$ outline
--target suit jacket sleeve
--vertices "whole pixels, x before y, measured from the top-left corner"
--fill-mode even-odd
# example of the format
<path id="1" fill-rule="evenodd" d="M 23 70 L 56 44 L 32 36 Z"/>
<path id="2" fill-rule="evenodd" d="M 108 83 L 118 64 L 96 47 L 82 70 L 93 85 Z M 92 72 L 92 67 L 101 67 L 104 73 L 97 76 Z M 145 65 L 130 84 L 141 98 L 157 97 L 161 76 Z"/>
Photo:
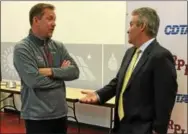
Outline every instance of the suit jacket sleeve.
<path id="1" fill-rule="evenodd" d="M 167 133 L 169 121 L 171 117 L 171 113 L 174 106 L 177 90 L 178 85 L 177 84 L 177 80 L 176 82 L 177 77 L 174 60 L 173 57 L 170 52 L 166 51 L 159 55 L 155 56 L 154 65 L 154 89 L 155 113 L 155 118 L 153 124 L 153 130 L 160 134 L 165 134 Z"/>
<path id="2" fill-rule="evenodd" d="M 129 53 L 130 49 L 128 49 L 125 54 L 122 61 L 120 68 L 115 78 L 112 79 L 109 83 L 110 84 L 108 84 L 101 89 L 97 90 L 96 92 L 98 95 L 100 101 L 98 102 L 101 104 L 103 104 L 110 99 L 116 95 L 116 92 L 119 79 L 119 75 L 121 70 L 122 67 L 123 69 L 123 64 L 126 58 L 128 53 Z"/>
<path id="3" fill-rule="evenodd" d="M 103 104 L 114 96 L 115 96 L 116 92 L 116 88 L 118 79 L 117 77 L 118 77 L 118 73 L 117 76 L 109 82 L 109 84 L 108 84 L 101 89 L 97 90 L 96 92 L 99 96 L 99 100 L 100 104 Z"/>

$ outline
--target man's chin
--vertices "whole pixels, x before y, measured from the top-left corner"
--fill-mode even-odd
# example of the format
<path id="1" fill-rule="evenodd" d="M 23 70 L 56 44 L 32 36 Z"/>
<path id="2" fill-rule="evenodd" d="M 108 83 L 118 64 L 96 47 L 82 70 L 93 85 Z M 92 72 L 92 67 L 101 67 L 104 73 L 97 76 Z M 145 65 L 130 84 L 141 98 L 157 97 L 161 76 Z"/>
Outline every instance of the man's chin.
<path id="1" fill-rule="evenodd" d="M 132 41 L 130 40 L 127 41 L 129 42 L 127 43 L 132 44 Z"/>
<path id="2" fill-rule="evenodd" d="M 51 38 L 53 35 L 54 34 L 48 34 L 48 38 Z"/>

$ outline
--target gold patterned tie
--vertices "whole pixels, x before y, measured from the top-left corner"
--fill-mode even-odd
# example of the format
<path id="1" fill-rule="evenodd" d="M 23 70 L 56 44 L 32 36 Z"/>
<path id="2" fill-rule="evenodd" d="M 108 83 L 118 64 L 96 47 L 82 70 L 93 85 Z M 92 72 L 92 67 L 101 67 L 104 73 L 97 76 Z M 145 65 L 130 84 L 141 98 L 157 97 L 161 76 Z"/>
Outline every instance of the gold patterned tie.
<path id="1" fill-rule="evenodd" d="M 124 116 L 123 101 L 123 94 L 126 88 L 128 82 L 130 78 L 134 68 L 136 62 L 138 58 L 140 52 L 141 52 L 138 48 L 132 58 L 131 63 L 130 63 L 125 75 L 123 84 L 119 99 L 118 114 L 121 121 Z"/>

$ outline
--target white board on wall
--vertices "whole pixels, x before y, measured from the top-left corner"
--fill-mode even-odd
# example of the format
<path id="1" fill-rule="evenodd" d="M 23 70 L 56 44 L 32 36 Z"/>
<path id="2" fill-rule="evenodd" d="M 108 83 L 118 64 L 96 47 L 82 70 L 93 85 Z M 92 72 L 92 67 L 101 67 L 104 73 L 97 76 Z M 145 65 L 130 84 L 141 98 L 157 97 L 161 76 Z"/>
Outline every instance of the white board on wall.
<path id="1" fill-rule="evenodd" d="M 100 44 L 125 44 L 125 17 L 126 6 L 124 1 L 119 2 L 113 1 L 66 1 L 50 2 L 46 2 L 55 5 L 57 18 L 56 24 L 57 24 L 54 34 L 53 38 L 61 41 L 65 43 L 77 43 Z M 4 1 L 0 3 L 2 8 L 1 11 L 1 42 L 16 42 L 26 36 L 30 27 L 29 22 L 29 11 L 32 6 L 37 3 L 42 1 L 15 1 L 17 2 L 9 1 Z"/>

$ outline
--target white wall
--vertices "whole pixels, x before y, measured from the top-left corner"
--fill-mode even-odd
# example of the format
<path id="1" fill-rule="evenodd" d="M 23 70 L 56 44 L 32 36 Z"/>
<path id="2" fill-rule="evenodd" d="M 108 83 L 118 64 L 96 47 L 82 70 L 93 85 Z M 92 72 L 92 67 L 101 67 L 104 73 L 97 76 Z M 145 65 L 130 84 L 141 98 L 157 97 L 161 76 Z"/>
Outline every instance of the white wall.
<path id="1" fill-rule="evenodd" d="M 120 2 L 110 1 L 104 2 L 94 1 L 84 2 L 80 1 L 78 2 L 58 1 L 60 2 L 48 2 L 46 3 L 53 3 L 56 7 L 57 20 L 56 25 L 57 23 L 56 29 L 54 33 L 54 39 L 62 41 L 65 43 L 80 43 L 103 44 L 125 44 L 125 16 L 126 8 L 125 2 Z M 2 7 L 1 11 L 1 33 L 2 31 L 1 40 L 4 42 L 14 42 L 19 40 L 27 35 L 29 27 L 29 10 L 32 6 L 39 2 L 30 2 L 32 1 L 24 2 L 25 1 L 7 2 L 3 1 L 1 7 Z"/>
<path id="2" fill-rule="evenodd" d="M 60 2 L 47 2 L 56 5 L 56 11 L 57 19 L 56 24 L 57 24 L 55 32 L 53 38 L 60 41 L 64 43 L 89 44 L 125 44 L 125 30 L 126 2 L 106 1 L 88 1 L 70 2 L 66 1 Z M 34 4 L 38 3 L 37 1 L 33 2 L 32 1 L 24 2 L 25 1 L 7 2 L 3 1 L 1 4 L 1 42 L 16 42 L 28 35 L 29 27 L 29 10 Z M 110 110 L 108 108 L 92 106 L 78 104 L 77 109 L 78 120 L 84 123 L 102 126 L 109 127 L 110 114 Z M 16 95 L 16 103 L 19 110 L 20 108 L 20 97 Z M 70 110 L 70 114 L 72 114 Z"/>

